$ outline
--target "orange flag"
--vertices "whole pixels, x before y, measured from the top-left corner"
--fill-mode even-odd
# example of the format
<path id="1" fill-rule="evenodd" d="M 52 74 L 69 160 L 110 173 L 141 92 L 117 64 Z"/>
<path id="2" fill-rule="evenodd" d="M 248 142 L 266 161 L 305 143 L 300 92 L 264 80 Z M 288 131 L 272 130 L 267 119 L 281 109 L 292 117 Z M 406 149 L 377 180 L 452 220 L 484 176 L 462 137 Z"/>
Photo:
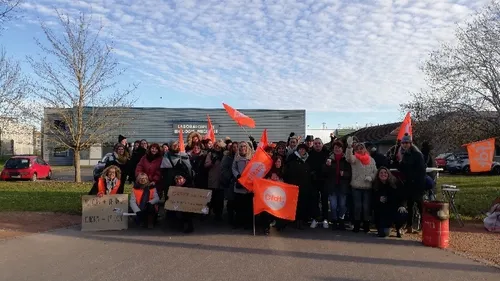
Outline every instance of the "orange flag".
<path id="1" fill-rule="evenodd" d="M 294 221 L 296 216 L 296 212 L 299 190 L 298 186 L 286 184 L 282 182 L 263 179 L 254 179 L 254 196 L 253 200 L 254 204 L 254 216 L 264 211 L 269 213 L 276 217 L 287 220 Z"/>
<path id="2" fill-rule="evenodd" d="M 467 149 L 469 158 L 470 170 L 472 172 L 487 172 L 491 171 L 495 148 L 495 141 L 494 137 L 489 139 L 485 140 L 464 145 L 468 148 Z"/>
<path id="3" fill-rule="evenodd" d="M 205 139 L 209 139 L 213 142 L 215 142 L 215 132 L 213 126 L 211 122 L 211 120 L 208 114 L 207 115 L 208 124 L 207 127 L 207 134 L 205 135 Z"/>
<path id="4" fill-rule="evenodd" d="M 398 133 L 397 140 L 401 140 L 406 133 L 408 133 L 409 136 L 413 136 L 412 133 L 412 126 L 410 112 L 408 112 L 405 117 L 401 125 Z"/>
<path id="5" fill-rule="evenodd" d="M 179 152 L 185 152 L 185 146 L 183 136 L 183 132 L 182 128 L 179 128 L 179 140 L 178 138 L 179 146 Z"/>
<path id="6" fill-rule="evenodd" d="M 256 152 L 250 161 L 246 166 L 242 173 L 240 178 L 238 180 L 240 184 L 244 186 L 247 190 L 252 191 L 253 189 L 253 184 L 254 180 L 258 178 L 262 178 L 271 170 L 273 163 L 272 159 L 262 148 L 258 147 Z"/>
<path id="7" fill-rule="evenodd" d="M 267 129 L 264 129 L 263 133 L 262 133 L 260 141 L 258 146 L 264 149 L 269 143 L 267 133 Z"/>
<path id="8" fill-rule="evenodd" d="M 255 128 L 255 121 L 251 118 L 245 115 L 228 105 L 224 103 L 223 104 L 223 105 L 228 114 L 239 126 L 243 127 L 243 126 L 251 128 Z"/>

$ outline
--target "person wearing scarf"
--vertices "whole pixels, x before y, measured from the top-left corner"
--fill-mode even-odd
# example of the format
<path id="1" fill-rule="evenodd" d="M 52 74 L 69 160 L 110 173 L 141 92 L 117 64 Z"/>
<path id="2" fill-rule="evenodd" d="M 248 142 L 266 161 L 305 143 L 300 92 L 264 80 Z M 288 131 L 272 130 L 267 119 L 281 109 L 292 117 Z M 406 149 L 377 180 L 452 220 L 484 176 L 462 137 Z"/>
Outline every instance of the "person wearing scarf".
<path id="1" fill-rule="evenodd" d="M 162 160 L 162 153 L 159 144 L 154 143 L 150 145 L 145 156 L 142 157 L 137 166 L 134 172 L 136 176 L 141 173 L 145 173 L 150 181 L 151 185 L 155 186 L 157 190 L 158 194 L 163 194 L 163 186 L 160 168 Z"/>
<path id="2" fill-rule="evenodd" d="M 155 186 L 150 184 L 148 177 L 145 173 L 138 173 L 132 191 L 130 195 L 130 199 L 129 203 L 132 210 L 136 215 L 136 223 L 145 227 L 152 228 L 156 222 L 157 215 L 158 211 L 158 204 L 160 199 L 156 190 Z"/>
<path id="3" fill-rule="evenodd" d="M 122 186 L 120 180 L 120 169 L 116 166 L 112 165 L 104 169 L 101 175 L 98 179 L 94 184 L 89 193 L 89 195 L 96 195 L 100 197 L 106 195 L 123 194 L 123 188 L 119 188 Z"/>
<path id="4" fill-rule="evenodd" d="M 308 147 L 304 144 L 299 144 L 295 152 L 289 156 L 285 166 L 283 179 L 285 183 L 299 186 L 299 195 L 297 204 L 296 219 L 296 225 L 298 229 L 303 229 L 305 223 L 313 217 L 313 208 L 310 207 L 314 204 L 318 204 L 317 200 L 315 201 L 314 191 L 312 184 L 311 168 L 307 160 L 309 156 L 308 152 Z"/>
<path id="5" fill-rule="evenodd" d="M 374 160 L 367 151 L 363 143 L 357 143 L 353 147 L 353 137 L 348 137 L 347 142 L 346 159 L 351 165 L 352 171 L 351 184 L 354 207 L 354 232 L 360 232 L 361 220 L 363 218 L 363 229 L 367 234 L 370 230 L 371 200 L 371 195 L 372 183 L 375 178 L 377 171 L 376 164 Z"/>
<path id="6" fill-rule="evenodd" d="M 222 221 L 222 216 L 224 205 L 224 189 L 221 188 L 220 180 L 222 172 L 222 161 L 224 154 L 224 150 L 226 145 L 224 141 L 220 140 L 213 145 L 213 149 L 208 153 L 205 160 L 204 167 L 208 172 L 207 187 L 213 191 L 210 206 L 215 216 L 215 221 Z"/>
<path id="7" fill-rule="evenodd" d="M 126 182 L 129 170 L 129 161 L 127 149 L 123 144 L 119 143 L 117 143 L 114 148 L 114 152 L 113 153 L 106 163 L 105 167 L 108 167 L 113 165 L 118 167 L 119 168 L 121 172 L 121 176 L 119 177 L 120 181 L 120 190 L 123 190 Z"/>
<path id="8" fill-rule="evenodd" d="M 351 177 L 351 164 L 347 161 L 343 151 L 343 144 L 339 141 L 335 141 L 333 144 L 333 150 L 323 167 L 323 172 L 325 176 L 325 189 L 327 190 L 329 197 L 330 207 L 332 222 L 332 230 L 345 230 L 345 223 L 344 221 L 347 210 L 347 194 Z"/>

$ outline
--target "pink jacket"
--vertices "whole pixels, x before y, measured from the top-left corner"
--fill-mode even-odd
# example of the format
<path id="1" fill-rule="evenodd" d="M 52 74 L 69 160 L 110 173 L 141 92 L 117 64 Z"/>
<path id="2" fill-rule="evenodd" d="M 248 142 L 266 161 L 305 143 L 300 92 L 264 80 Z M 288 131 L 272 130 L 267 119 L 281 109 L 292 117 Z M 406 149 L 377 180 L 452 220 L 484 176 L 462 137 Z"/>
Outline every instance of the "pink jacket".
<path id="1" fill-rule="evenodd" d="M 147 155 L 146 155 L 142 157 L 137 166 L 135 172 L 136 178 L 139 173 L 144 173 L 149 176 L 149 181 L 154 182 L 158 185 L 161 179 L 161 175 L 160 166 L 162 162 L 162 156 L 154 158 L 151 162 L 147 159 Z"/>

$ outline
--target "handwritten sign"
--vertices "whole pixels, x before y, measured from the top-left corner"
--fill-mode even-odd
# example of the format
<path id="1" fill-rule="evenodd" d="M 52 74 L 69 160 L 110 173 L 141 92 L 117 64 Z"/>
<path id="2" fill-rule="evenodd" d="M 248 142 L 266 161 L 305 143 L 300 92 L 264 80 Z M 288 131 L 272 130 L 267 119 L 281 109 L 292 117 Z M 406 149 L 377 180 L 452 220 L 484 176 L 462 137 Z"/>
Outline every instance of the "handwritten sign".
<path id="1" fill-rule="evenodd" d="M 209 209 L 206 205 L 210 202 L 212 195 L 212 190 L 180 187 L 170 186 L 168 192 L 168 199 L 165 203 L 165 210 L 184 212 L 204 214 L 208 214 Z"/>
<path id="2" fill-rule="evenodd" d="M 128 217 L 124 217 L 122 214 L 128 212 L 128 194 L 120 194 L 118 195 L 105 195 L 101 197 L 86 195 L 82 196 L 82 231 L 91 231 L 114 230 L 128 229 Z"/>

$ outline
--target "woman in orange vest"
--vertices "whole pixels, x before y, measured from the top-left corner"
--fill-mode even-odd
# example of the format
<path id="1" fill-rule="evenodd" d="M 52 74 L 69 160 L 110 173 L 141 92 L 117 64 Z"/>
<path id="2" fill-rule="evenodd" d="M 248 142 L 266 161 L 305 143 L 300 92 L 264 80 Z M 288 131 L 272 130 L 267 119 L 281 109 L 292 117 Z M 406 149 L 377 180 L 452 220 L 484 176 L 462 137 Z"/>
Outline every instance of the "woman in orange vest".
<path id="1" fill-rule="evenodd" d="M 130 206 L 132 210 L 136 215 L 136 223 L 140 225 L 147 226 L 148 228 L 152 228 L 156 222 L 158 211 L 158 204 L 160 199 L 154 185 L 151 185 L 148 176 L 144 173 L 139 173 L 136 177 L 136 181 L 133 187 L 130 197 Z"/>
<path id="2" fill-rule="evenodd" d="M 96 195 L 100 197 L 106 195 L 123 194 L 123 188 L 121 187 L 121 183 L 120 179 L 121 173 L 120 169 L 116 166 L 112 165 L 103 170 L 101 176 L 94 184 L 92 188 L 89 193 L 89 195 Z"/>

